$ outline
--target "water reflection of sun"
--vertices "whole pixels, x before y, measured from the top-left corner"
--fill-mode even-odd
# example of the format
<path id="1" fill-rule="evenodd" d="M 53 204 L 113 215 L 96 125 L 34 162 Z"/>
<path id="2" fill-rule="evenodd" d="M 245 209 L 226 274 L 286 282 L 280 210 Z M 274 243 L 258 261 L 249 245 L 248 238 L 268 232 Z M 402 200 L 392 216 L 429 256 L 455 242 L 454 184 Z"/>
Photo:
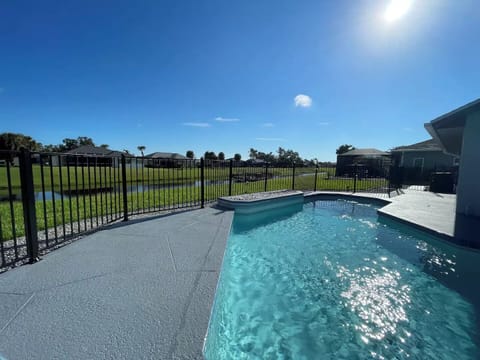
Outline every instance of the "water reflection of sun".
<path id="1" fill-rule="evenodd" d="M 389 270 L 384 267 L 382 274 L 373 268 L 365 267 L 351 271 L 345 268 L 340 268 L 336 276 L 350 280 L 350 287 L 340 295 L 348 301 L 348 305 L 352 312 L 356 313 L 360 321 L 354 328 L 362 334 L 361 338 L 366 344 L 373 340 L 381 340 L 387 336 L 387 334 L 395 335 L 397 331 L 397 323 L 409 320 L 406 315 L 405 306 L 410 303 L 410 286 L 399 284 L 400 276 L 398 272 Z M 410 334 L 397 334 L 402 342 Z"/>

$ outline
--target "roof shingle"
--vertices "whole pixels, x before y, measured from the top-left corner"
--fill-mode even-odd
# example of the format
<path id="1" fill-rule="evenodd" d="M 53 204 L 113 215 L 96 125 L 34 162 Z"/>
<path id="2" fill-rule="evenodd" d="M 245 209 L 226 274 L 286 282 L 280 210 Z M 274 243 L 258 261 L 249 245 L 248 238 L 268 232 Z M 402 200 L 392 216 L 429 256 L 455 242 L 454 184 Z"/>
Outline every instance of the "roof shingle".
<path id="1" fill-rule="evenodd" d="M 400 146 L 392 149 L 392 152 L 413 151 L 442 151 L 441 147 L 440 147 L 434 139 L 431 139 L 424 141 L 410 145 L 404 146 Z"/>
<path id="2" fill-rule="evenodd" d="M 339 155 L 337 156 L 381 156 L 388 155 L 390 154 L 377 149 L 371 148 L 365 148 L 363 149 L 355 149 Z"/>

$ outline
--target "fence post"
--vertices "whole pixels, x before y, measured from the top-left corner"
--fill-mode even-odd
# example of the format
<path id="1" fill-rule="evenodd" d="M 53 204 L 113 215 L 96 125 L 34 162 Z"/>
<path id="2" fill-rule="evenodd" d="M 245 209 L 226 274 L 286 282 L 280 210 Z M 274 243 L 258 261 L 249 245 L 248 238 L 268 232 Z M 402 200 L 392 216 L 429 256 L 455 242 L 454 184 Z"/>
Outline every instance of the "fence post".
<path id="1" fill-rule="evenodd" d="M 388 183 L 388 196 L 390 199 L 391 195 L 391 171 L 392 167 L 390 166 L 388 169 L 387 179 Z"/>
<path id="2" fill-rule="evenodd" d="M 233 161 L 234 160 L 230 159 L 229 164 L 229 196 L 233 195 L 232 194 L 232 189 L 233 171 Z"/>
<path id="3" fill-rule="evenodd" d="M 314 192 L 316 192 L 317 188 L 317 182 L 318 170 L 318 166 L 317 164 L 315 170 L 314 185 Z"/>
<path id="4" fill-rule="evenodd" d="M 37 230 L 35 202 L 34 192 L 33 173 L 31 159 L 31 152 L 23 147 L 20 152 L 19 163 L 20 170 L 21 190 L 23 209 L 27 253 L 30 263 L 33 263 L 39 260 L 39 247 Z"/>
<path id="5" fill-rule="evenodd" d="M 204 170 L 205 164 L 204 159 L 202 156 L 200 166 L 201 164 L 201 208 L 204 208 L 205 198 L 205 185 Z"/>
<path id="6" fill-rule="evenodd" d="M 122 154 L 121 157 L 122 180 L 122 184 L 123 202 L 123 221 L 128 221 L 128 206 L 127 191 L 127 187 L 126 166 L 126 158 L 124 154 Z"/>
<path id="7" fill-rule="evenodd" d="M 293 162 L 292 175 L 292 190 L 295 190 L 295 162 Z"/>
<path id="8" fill-rule="evenodd" d="M 357 179 L 357 164 L 355 164 L 354 167 L 354 184 L 353 193 L 356 193 Z"/>
<path id="9" fill-rule="evenodd" d="M 264 192 L 268 191 L 267 190 L 268 174 L 268 163 L 266 163 L 265 166 L 265 175 L 264 188 Z"/>

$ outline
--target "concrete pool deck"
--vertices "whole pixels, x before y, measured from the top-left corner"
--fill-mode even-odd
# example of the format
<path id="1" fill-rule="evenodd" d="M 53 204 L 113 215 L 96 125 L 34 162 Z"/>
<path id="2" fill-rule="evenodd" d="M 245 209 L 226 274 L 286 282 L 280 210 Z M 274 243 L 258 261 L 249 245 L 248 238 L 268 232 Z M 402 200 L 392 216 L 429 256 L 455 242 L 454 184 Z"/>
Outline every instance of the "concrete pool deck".
<path id="1" fill-rule="evenodd" d="M 10 270 L 0 276 L 0 356 L 8 360 L 23 359 L 200 359 L 226 243 L 234 212 L 208 208 L 169 215 L 151 220 L 111 227 L 88 236 L 43 257 L 40 262 Z"/>
<path id="2" fill-rule="evenodd" d="M 435 193 L 425 191 L 411 190 L 405 190 L 404 194 L 391 198 L 391 203 L 378 210 L 378 213 L 396 219 L 427 231 L 448 240 L 454 238 L 456 198 L 456 195 Z"/>
<path id="3" fill-rule="evenodd" d="M 338 195 L 357 198 L 374 199 L 383 202 L 385 205 L 378 210 L 379 214 L 410 225 L 423 230 L 450 241 L 454 241 L 456 195 L 448 194 L 442 194 L 419 190 L 418 187 L 414 189 L 404 189 L 389 198 L 387 194 L 363 193 L 344 193 L 316 192 L 306 195 L 307 197 L 320 195 L 332 197 Z"/>

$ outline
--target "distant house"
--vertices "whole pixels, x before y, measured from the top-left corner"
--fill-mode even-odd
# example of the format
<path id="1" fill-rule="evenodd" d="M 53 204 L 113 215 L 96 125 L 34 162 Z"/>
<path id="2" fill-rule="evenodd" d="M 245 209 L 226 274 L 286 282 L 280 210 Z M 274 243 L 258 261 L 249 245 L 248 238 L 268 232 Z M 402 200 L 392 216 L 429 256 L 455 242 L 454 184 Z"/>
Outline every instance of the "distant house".
<path id="1" fill-rule="evenodd" d="M 434 139 L 424 141 L 406 146 L 397 147 L 391 150 L 392 157 L 395 165 L 399 167 L 416 169 L 421 172 L 429 174 L 434 171 L 449 171 L 458 165 L 459 157 L 450 154 L 446 154 L 438 143 Z"/>
<path id="2" fill-rule="evenodd" d="M 124 152 L 113 150 L 106 148 L 89 145 L 85 145 L 62 153 L 67 156 L 62 157 L 62 163 L 74 166 L 109 166 L 118 167 L 120 164 L 120 159 L 122 154 L 130 157 L 132 156 Z M 51 161 L 56 161 L 53 157 Z"/>
<path id="3" fill-rule="evenodd" d="M 89 145 L 84 145 L 79 147 L 65 152 L 64 154 L 80 155 L 93 156 L 109 156 L 111 157 L 116 156 L 121 157 L 122 154 L 127 154 L 125 153 L 120 151 L 112 150 L 108 148 Z"/>
<path id="4" fill-rule="evenodd" d="M 187 157 L 178 153 L 160 152 L 155 152 L 145 156 L 145 161 L 144 166 L 147 167 L 190 167 L 195 165 L 196 160 L 187 158 Z"/>
<path id="5" fill-rule="evenodd" d="M 366 148 L 364 149 L 355 149 L 339 155 L 337 155 L 336 176 L 342 176 L 353 175 L 355 171 L 361 176 L 365 176 L 382 177 L 386 176 L 386 169 L 390 163 L 390 153 L 371 148 Z"/>
<path id="6" fill-rule="evenodd" d="M 260 167 L 265 166 L 266 162 L 265 160 L 261 159 L 249 159 L 245 161 L 245 162 L 247 166 L 253 166 Z"/>

